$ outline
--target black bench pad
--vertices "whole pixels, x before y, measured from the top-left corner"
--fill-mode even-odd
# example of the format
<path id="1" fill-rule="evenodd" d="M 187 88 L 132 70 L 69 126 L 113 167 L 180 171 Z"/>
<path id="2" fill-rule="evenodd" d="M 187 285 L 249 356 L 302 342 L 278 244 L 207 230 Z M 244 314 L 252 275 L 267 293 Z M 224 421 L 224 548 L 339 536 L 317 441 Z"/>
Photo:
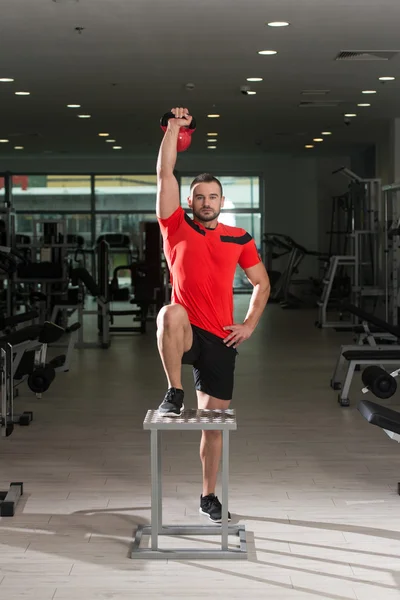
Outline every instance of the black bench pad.
<path id="1" fill-rule="evenodd" d="M 379 362 L 381 360 L 394 360 L 394 362 L 400 361 L 400 350 L 380 350 L 373 349 L 369 350 L 360 351 L 356 350 L 350 350 L 343 352 L 343 356 L 347 361 L 354 360 L 375 360 Z"/>
<path id="2" fill-rule="evenodd" d="M 359 411 L 368 422 L 381 428 L 396 433 L 400 434 L 400 413 L 388 408 L 373 402 L 365 400 L 361 400 L 358 406 Z"/>

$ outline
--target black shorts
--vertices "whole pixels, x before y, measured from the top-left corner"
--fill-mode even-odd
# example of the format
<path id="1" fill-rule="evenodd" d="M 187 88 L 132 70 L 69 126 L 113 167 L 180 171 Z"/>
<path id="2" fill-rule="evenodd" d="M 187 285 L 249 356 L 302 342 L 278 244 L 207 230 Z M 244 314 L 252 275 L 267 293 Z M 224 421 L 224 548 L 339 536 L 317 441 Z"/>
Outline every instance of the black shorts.
<path id="1" fill-rule="evenodd" d="M 235 363 L 238 352 L 235 348 L 226 346 L 221 338 L 192 324 L 193 342 L 191 349 L 183 354 L 182 360 L 182 364 L 192 365 L 195 384 L 195 389 L 203 392 L 221 400 L 231 400 L 233 392 Z"/>

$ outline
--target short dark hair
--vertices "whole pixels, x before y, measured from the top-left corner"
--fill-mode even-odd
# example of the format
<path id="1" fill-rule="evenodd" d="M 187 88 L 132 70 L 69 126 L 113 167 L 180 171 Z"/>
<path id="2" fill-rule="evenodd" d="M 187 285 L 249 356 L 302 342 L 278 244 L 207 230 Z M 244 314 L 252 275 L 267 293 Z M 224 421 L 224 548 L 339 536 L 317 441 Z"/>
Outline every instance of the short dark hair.
<path id="1" fill-rule="evenodd" d="M 208 183 L 215 182 L 219 185 L 221 193 L 221 196 L 223 196 L 223 190 L 221 182 L 215 177 L 212 174 L 208 173 L 204 173 L 199 175 L 198 175 L 192 182 L 190 186 L 190 191 L 192 191 L 193 187 L 199 183 Z"/>

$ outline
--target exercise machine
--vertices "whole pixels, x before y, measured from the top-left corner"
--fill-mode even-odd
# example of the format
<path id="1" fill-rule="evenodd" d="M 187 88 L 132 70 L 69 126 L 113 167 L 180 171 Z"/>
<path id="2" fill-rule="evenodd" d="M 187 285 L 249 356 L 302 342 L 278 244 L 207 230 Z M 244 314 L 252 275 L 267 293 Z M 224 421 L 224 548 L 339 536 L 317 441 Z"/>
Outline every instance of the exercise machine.
<path id="1" fill-rule="evenodd" d="M 369 341 L 369 345 L 342 346 L 331 382 L 331 387 L 335 390 L 340 390 L 338 397 L 338 402 L 342 407 L 346 407 L 350 405 L 350 401 L 348 396 L 355 370 L 360 366 L 387 365 L 400 365 L 400 327 L 395 327 L 372 314 L 368 313 L 356 306 L 350 304 L 341 306 L 343 311 L 354 315 L 361 320 L 374 326 L 376 330 L 373 337 L 370 331 Z M 342 383 L 340 377 L 340 373 L 346 361 L 348 364 L 345 376 Z M 376 343 L 376 339 L 380 334 L 382 332 L 382 338 L 387 343 L 378 345 Z"/>

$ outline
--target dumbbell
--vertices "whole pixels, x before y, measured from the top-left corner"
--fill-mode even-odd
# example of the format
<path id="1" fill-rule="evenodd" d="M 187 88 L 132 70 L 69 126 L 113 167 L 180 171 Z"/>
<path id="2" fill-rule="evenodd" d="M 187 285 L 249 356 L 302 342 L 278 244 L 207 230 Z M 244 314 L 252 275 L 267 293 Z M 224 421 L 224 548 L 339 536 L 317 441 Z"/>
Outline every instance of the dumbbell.
<path id="1" fill-rule="evenodd" d="M 190 126 L 185 126 L 181 127 L 178 136 L 177 148 L 177 152 L 182 152 L 186 151 L 189 147 L 191 143 L 191 137 L 194 132 L 196 128 L 196 122 L 193 117 Z M 171 112 L 167 112 L 161 117 L 160 122 L 161 129 L 165 132 L 168 126 L 168 121 L 176 116 Z"/>
<path id="2" fill-rule="evenodd" d="M 35 368 L 33 372 L 29 375 L 27 383 L 30 389 L 36 394 L 40 394 L 47 391 L 55 377 L 56 373 L 54 367 L 48 364 L 43 367 L 39 367 Z"/>
<path id="3" fill-rule="evenodd" d="M 397 382 L 393 376 L 382 368 L 374 365 L 366 368 L 362 373 L 362 380 L 365 386 L 377 397 L 383 399 L 387 399 L 393 396 L 397 389 Z"/>

